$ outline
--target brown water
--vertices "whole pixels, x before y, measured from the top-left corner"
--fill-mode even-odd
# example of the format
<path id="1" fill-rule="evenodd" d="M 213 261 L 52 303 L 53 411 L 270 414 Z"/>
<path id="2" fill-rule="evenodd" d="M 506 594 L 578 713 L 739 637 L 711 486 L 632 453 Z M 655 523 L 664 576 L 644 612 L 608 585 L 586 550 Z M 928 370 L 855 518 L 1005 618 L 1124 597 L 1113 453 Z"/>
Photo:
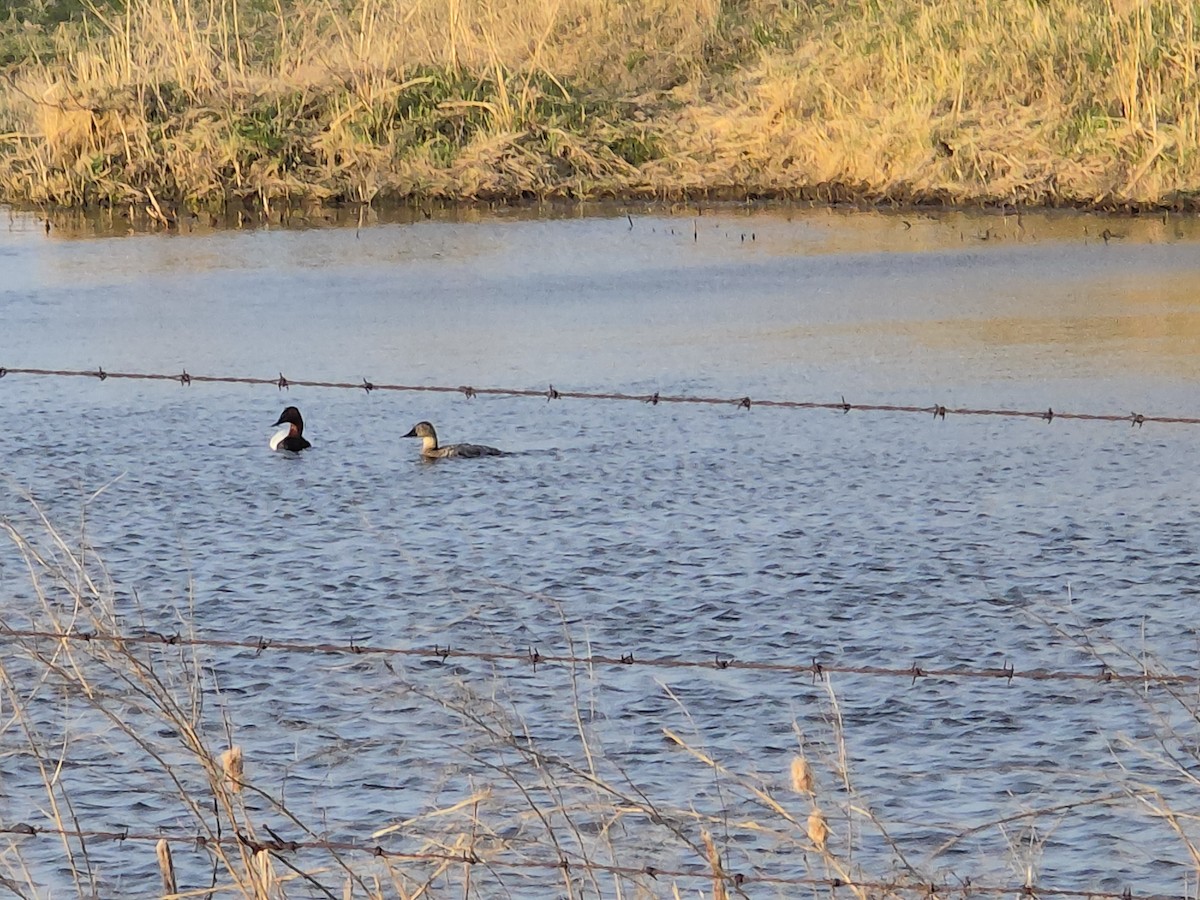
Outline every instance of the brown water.
<path id="1" fill-rule="evenodd" d="M 1176 672 L 1196 672 L 1199 503 L 1193 427 L 931 416 L 426 394 L 10 376 L 0 379 L 0 511 L 26 533 L 40 535 L 23 490 L 73 535 L 86 509 L 87 534 L 107 566 L 128 628 L 218 637 L 550 653 L 574 649 L 621 656 L 935 668 L 956 665 L 1093 672 L 1145 658 Z M 321 228 L 117 237 L 89 225 L 72 234 L 17 214 L 0 237 L 0 366 L 326 379 L 804 400 L 1200 416 L 1200 229 L 1195 220 L 714 210 L 695 215 L 465 218 Z M 602 798 L 570 789 L 578 831 L 553 818 L 561 850 L 532 811 L 564 803 L 525 762 L 463 713 L 496 701 L 544 753 L 646 798 L 690 840 L 712 831 L 731 871 L 792 877 L 836 875 L 802 845 L 809 801 L 790 792 L 787 772 L 804 736 L 840 860 L 863 877 L 970 878 L 976 883 L 1181 894 L 1196 879 L 1183 842 L 1150 801 L 1186 816 L 1198 813 L 1193 698 L 1091 682 L 833 676 L 830 693 L 810 676 L 710 668 L 566 667 L 456 660 L 203 650 L 210 716 L 227 715 L 254 778 L 321 835 L 412 851 L 454 832 L 452 815 L 373 833 L 487 789 L 479 816 L 514 846 L 504 859 L 554 861 L 560 851 L 637 868 L 701 864 L 664 825 L 637 814 L 604 821 Z M 44 735 L 69 737 L 65 779 L 83 828 L 194 831 L 169 784 L 117 728 L 66 692 L 30 702 Z M 44 791 L 22 730 L 11 720 L 0 734 L 0 821 L 46 824 Z M 131 841 L 93 847 L 97 896 L 145 896 L 158 888 L 151 847 Z M 422 464 L 403 434 L 419 419 L 435 421 L 445 438 L 495 444 L 513 453 L 497 459 Z M 562 872 L 476 866 L 471 877 L 482 896 L 564 896 Z M 18 840 L 39 895 L 73 895 L 60 844 L 43 837 Z M 0 612 L 10 626 L 37 620 L 25 568 L 9 547 L 0 554 Z M 275 416 L 289 402 L 303 409 L 314 449 L 297 459 L 266 450 Z M 832 762 L 843 739 L 855 798 L 892 836 L 856 814 Z M 206 854 L 177 849 L 186 887 L 207 885 Z M 614 879 L 574 870 L 580 896 L 617 896 Z M 762 808 L 739 778 L 768 787 L 801 824 Z M 37 671 L 11 642 L 4 660 L 23 692 Z M 299 838 L 297 827 L 253 800 L 253 822 Z M 664 727 L 729 768 L 723 775 L 663 738 Z M 671 880 L 631 877 L 647 895 L 669 895 Z M 751 896 L 792 895 L 797 889 L 758 884 Z M 381 863 L 351 854 L 356 871 L 377 872 Z M 339 873 L 317 879 L 341 896 Z"/>

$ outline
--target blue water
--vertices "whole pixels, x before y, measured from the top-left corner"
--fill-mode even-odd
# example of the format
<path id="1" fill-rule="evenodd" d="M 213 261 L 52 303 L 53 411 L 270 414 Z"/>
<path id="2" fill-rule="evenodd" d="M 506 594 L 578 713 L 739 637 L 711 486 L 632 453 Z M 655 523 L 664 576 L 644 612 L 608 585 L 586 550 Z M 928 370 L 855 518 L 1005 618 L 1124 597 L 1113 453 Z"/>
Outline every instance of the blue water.
<path id="1" fill-rule="evenodd" d="M 318 850 L 280 854 L 313 880 L 289 882 L 288 896 L 318 896 L 378 875 L 390 897 L 432 878 L 434 895 L 533 896 L 618 896 L 618 877 L 578 863 L 691 870 L 705 830 L 756 896 L 793 896 L 800 888 L 752 879 L 849 877 L 1177 893 L 1194 874 L 1182 839 L 1153 809 L 1196 814 L 1194 694 L 1081 680 L 916 678 L 637 665 L 647 660 L 940 667 L 1197 672 L 1198 488 L 1191 426 L 736 407 L 736 397 L 1200 416 L 1200 265 L 1191 221 L 1133 220 L 1120 242 L 1094 239 L 1107 224 L 1082 216 L 994 217 L 713 211 L 694 218 L 659 214 L 427 221 L 367 227 L 123 236 L 51 230 L 20 214 L 0 237 L 0 366 L 220 375 L 729 397 L 723 406 L 597 401 L 8 375 L 0 380 L 0 514 L 54 563 L 64 561 L 29 497 L 71 548 L 86 545 L 94 592 L 73 573 L 32 575 L 11 540 L 0 553 L 0 614 L 8 627 L 64 625 L 81 593 L 78 628 L 270 642 L 264 649 L 139 647 L 129 656 L 77 643 L 71 666 L 5 637 L 0 824 L 52 821 L 33 746 L 67 761 L 60 782 L 83 829 L 194 834 L 211 816 L 211 787 L 130 660 L 148 661 L 184 710 L 193 710 L 214 754 L 241 746 L 253 791 L 236 795 L 243 827 L 412 852 L 468 848 L 490 866 L 383 860 L 349 851 L 343 869 Z M 18 836 L 0 864 L 32 896 L 147 896 L 160 888 L 150 841 L 93 842 L 78 886 L 59 840 Z M 427 418 L 445 439 L 493 444 L 509 452 L 496 459 L 423 462 L 404 432 Z M 434 654 L 434 646 L 469 653 L 632 655 L 635 665 L 581 667 Z M 287 404 L 302 408 L 313 448 L 298 458 L 269 452 L 270 425 Z M 712 889 L 706 879 L 625 874 L 621 896 Z M 174 847 L 183 890 L 211 883 L 210 854 L 185 843 Z M 287 651 L 283 641 L 429 650 L 418 657 Z M 792 791 L 788 767 L 802 753 L 817 772 L 816 799 Z M 814 802 L 833 828 L 824 858 L 804 834 Z M 568 856 L 574 869 L 529 868 Z"/>

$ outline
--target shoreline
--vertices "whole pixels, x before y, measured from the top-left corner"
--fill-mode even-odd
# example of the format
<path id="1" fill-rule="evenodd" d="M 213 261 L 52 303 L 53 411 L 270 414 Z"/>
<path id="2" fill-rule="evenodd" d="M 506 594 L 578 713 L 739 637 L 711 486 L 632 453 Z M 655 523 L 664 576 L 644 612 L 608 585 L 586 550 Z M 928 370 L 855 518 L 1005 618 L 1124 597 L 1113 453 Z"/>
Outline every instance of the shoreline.
<path id="1" fill-rule="evenodd" d="M 368 201 L 319 201 L 309 198 L 283 198 L 263 207 L 252 197 L 231 197 L 225 204 L 197 205 L 157 198 L 157 206 L 135 200 L 95 202 L 80 206 L 40 202 L 0 194 L 0 205 L 16 211 L 54 218 L 73 216 L 88 218 L 106 215 L 172 228 L 185 218 L 234 221 L 240 218 L 268 223 L 279 220 L 328 218 L 351 222 L 360 210 L 395 218 L 398 211 L 412 211 L 414 221 L 453 211 L 547 215 L 551 217 L 603 214 L 606 210 L 617 216 L 634 211 L 669 214 L 687 210 L 699 214 L 714 210 L 819 210 L 923 214 L 975 213 L 1009 215 L 1048 213 L 1072 213 L 1132 218 L 1163 215 L 1200 216 L 1200 197 L 1185 196 L 1155 201 L 1089 201 L 1065 198 L 1039 203 L 1002 202 L 983 197 L 952 201 L 931 197 L 892 198 L 833 190 L 833 199 L 820 199 L 830 193 L 825 189 L 771 194 L 730 191 L 691 191 L 651 198 L 641 194 L 591 196 L 582 198 L 557 194 L 544 196 L 506 195 L 459 199 L 440 196 L 381 196 Z"/>
<path id="2" fill-rule="evenodd" d="M 721 215 L 752 217 L 761 214 L 807 215 L 822 212 L 833 214 L 877 214 L 902 218 L 961 216 L 988 218 L 1067 216 L 1092 217 L 1123 222 L 1194 219 L 1200 212 L 1195 206 L 1102 206 L 1094 204 L 1047 205 L 838 202 L 770 198 L 716 199 L 706 197 L 677 200 L 622 198 L 575 200 L 559 198 L 462 202 L 377 199 L 370 203 L 276 203 L 267 210 L 239 202 L 215 211 L 165 203 L 156 210 L 134 204 L 106 204 L 81 207 L 38 205 L 0 200 L 0 205 L 14 215 L 32 216 L 49 230 L 71 234 L 156 233 L 185 233 L 264 228 L 363 228 L 381 225 L 407 225 L 425 222 L 460 222 L 507 218 L 514 221 L 589 218 L 629 218 L 631 228 L 642 217 L 703 219 Z"/>

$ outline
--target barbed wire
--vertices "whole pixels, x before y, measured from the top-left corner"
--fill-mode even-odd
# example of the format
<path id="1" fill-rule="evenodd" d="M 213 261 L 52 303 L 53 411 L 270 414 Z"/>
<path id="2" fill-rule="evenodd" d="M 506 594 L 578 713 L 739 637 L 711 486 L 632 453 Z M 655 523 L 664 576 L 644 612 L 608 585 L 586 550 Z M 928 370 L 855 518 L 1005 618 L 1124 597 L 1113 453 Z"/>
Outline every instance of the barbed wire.
<path id="1" fill-rule="evenodd" d="M 182 832 L 136 832 L 129 830 L 91 830 L 36 826 L 20 822 L 0 827 L 0 834 L 27 837 L 45 836 L 81 840 L 120 842 L 165 842 L 175 845 L 190 845 L 199 852 L 211 846 L 243 847 L 253 853 L 266 852 L 274 856 L 311 850 L 339 853 L 357 853 L 384 859 L 461 863 L 469 866 L 484 865 L 491 869 L 561 871 L 581 870 L 633 878 L 646 877 L 712 881 L 718 879 L 736 888 L 753 885 L 828 887 L 919 894 L 927 898 L 952 894 L 964 896 L 978 894 L 1027 898 L 1048 897 L 1076 897 L 1100 900 L 1195 900 L 1185 895 L 1134 893 L 1130 887 L 1120 892 L 1078 888 L 1053 887 L 1034 884 L 1002 885 L 977 884 L 967 877 L 955 882 L 936 882 L 890 879 L 849 879 L 814 876 L 793 876 L 721 871 L 718 875 L 710 865 L 681 868 L 660 868 L 652 865 L 626 866 L 605 863 L 567 854 L 559 847 L 557 860 L 482 858 L 471 849 L 460 853 L 392 850 L 379 844 L 318 839 L 282 840 L 268 828 L 274 839 L 265 841 L 240 832 L 222 838 Z"/>
<path id="2" fill-rule="evenodd" d="M 913 684 L 924 678 L 981 679 L 1011 682 L 1016 679 L 1047 682 L 1056 681 L 1175 686 L 1200 684 L 1200 674 L 1159 673 L 1144 669 L 1139 672 L 1118 672 L 1104 665 L 1091 672 L 1038 669 L 1019 670 L 1010 662 L 997 668 L 945 667 L 922 667 L 915 662 L 907 667 L 838 664 L 814 659 L 809 663 L 796 663 L 746 660 L 718 653 L 706 660 L 662 657 L 639 657 L 633 652 L 616 656 L 602 654 L 572 655 L 549 654 L 532 647 L 524 651 L 491 651 L 454 648 L 450 646 L 402 647 L 368 645 L 351 636 L 344 643 L 324 642 L 315 643 L 261 636 L 248 639 L 191 637 L 175 633 L 114 634 L 96 631 L 56 631 L 14 628 L 0 622 L 0 635 L 7 637 L 91 643 L 150 645 L 249 650 L 257 657 L 268 651 L 333 655 L 364 655 L 409 657 L 446 662 L 452 660 L 470 660 L 493 663 L 518 663 L 530 666 L 535 672 L 538 666 L 561 665 L 589 667 L 633 667 L 734 670 L 807 675 L 817 680 L 833 674 L 843 674 L 910 679 Z"/>
<path id="3" fill-rule="evenodd" d="M 550 384 L 546 390 L 487 387 L 375 383 L 364 378 L 361 382 L 347 382 L 289 379 L 281 373 L 275 378 L 189 374 L 185 369 L 179 374 L 111 372 L 99 367 L 94 370 L 68 370 L 37 368 L 0 367 L 0 378 L 10 375 L 95 378 L 99 380 L 118 379 L 176 382 L 183 386 L 201 383 L 235 384 L 273 386 L 280 390 L 303 387 L 375 391 L 416 392 L 461 394 L 470 400 L 478 396 L 535 397 L 550 400 L 573 399 L 639 402 L 656 406 L 660 404 L 694 404 L 731 406 L 748 410 L 755 406 L 774 408 L 838 411 L 847 414 L 852 411 L 932 414 L 933 418 L 945 420 L 949 416 L 986 416 L 1035 419 L 1051 422 L 1056 419 L 1109 422 L 1126 422 L 1139 427 L 1148 423 L 1200 425 L 1200 417 L 1169 415 L 1148 415 L 1136 412 L 1113 414 L 1056 411 L 1051 407 L 1037 411 L 997 408 L 951 407 L 936 403 L 928 406 L 850 403 L 842 396 L 839 402 L 799 401 L 775 399 L 753 399 L 748 395 L 734 398 L 670 395 L 660 393 L 640 394 L 561 390 Z"/>

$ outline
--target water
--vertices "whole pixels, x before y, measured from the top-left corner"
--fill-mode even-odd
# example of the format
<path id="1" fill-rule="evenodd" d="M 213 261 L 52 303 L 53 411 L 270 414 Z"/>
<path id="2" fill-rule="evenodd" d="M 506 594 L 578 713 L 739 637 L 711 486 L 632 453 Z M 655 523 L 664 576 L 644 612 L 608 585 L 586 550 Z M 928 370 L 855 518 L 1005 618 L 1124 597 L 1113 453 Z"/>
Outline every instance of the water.
<path id="1" fill-rule="evenodd" d="M 124 630 L 275 643 L 265 650 L 200 648 L 210 747 L 241 746 L 248 774 L 318 836 L 411 852 L 468 847 L 496 864 L 470 870 L 482 895 L 566 896 L 562 872 L 511 865 L 569 857 L 638 868 L 697 867 L 701 828 L 712 833 L 730 871 L 787 878 L 905 875 L 993 884 L 1180 894 L 1196 882 L 1183 840 L 1155 810 L 1196 814 L 1194 689 L 1171 694 L 1095 682 L 785 674 L 713 667 L 566 666 L 435 656 L 432 649 L 778 663 L 1102 671 L 1102 664 L 1195 673 L 1200 488 L 1194 475 L 1194 427 L 1013 419 L 611 402 L 12 376 L 0 379 L 0 513 L 45 547 L 27 492 L 71 541 L 84 534 L 111 577 L 113 603 Z M 1200 370 L 1199 229 L 1195 220 L 715 210 L 704 213 L 435 219 L 351 229 L 227 231 L 161 236 L 50 232 L 20 213 L 0 235 L 0 365 L 441 385 L 644 393 L 1197 416 Z M 196 833 L 178 790 L 121 728 L 148 732 L 197 797 L 205 790 L 173 732 L 98 660 L 83 663 L 89 678 L 109 682 L 121 713 L 108 719 L 74 689 L 37 686 L 27 652 L 10 638 L 3 658 L 40 736 L 69 758 L 62 777 L 83 829 Z M 48 824 L 46 791 L 19 721 L 0 731 L 0 822 Z M 145 896 L 159 887 L 150 843 L 93 843 L 97 896 Z M 0 859 L 12 878 L 19 849 L 38 897 L 75 895 L 60 842 L 22 837 Z M 436 422 L 443 439 L 495 444 L 509 456 L 424 464 L 403 434 L 420 418 Z M 44 623 L 15 547 L 0 553 L 0 609 L 7 624 Z M 803 751 L 817 772 L 817 800 L 833 828 L 827 860 L 803 836 L 812 802 L 789 788 L 789 765 Z M 314 448 L 298 458 L 269 453 L 270 425 L 286 403 L 301 407 Z M 282 641 L 428 649 L 423 657 L 288 652 Z M 302 840 L 302 829 L 256 795 L 246 798 L 250 825 Z M 179 844 L 180 889 L 209 884 L 208 855 Z M 613 876 L 572 869 L 579 896 L 617 896 Z M 152 658 L 187 693 L 179 649 L 156 649 Z M 672 878 L 635 876 L 626 895 L 669 895 Z M 350 852 L 348 867 L 390 881 L 382 861 Z M 396 878 L 435 876 L 437 862 L 407 861 Z M 757 884 L 753 896 L 794 895 L 796 886 Z M 461 864 L 434 885 L 461 894 Z M 283 856 L 308 869 L 329 861 L 313 852 Z M 344 870 L 315 876 L 339 897 Z M 310 883 L 291 883 L 291 896 L 324 895 Z M 765 789 L 796 822 L 760 800 Z"/>

